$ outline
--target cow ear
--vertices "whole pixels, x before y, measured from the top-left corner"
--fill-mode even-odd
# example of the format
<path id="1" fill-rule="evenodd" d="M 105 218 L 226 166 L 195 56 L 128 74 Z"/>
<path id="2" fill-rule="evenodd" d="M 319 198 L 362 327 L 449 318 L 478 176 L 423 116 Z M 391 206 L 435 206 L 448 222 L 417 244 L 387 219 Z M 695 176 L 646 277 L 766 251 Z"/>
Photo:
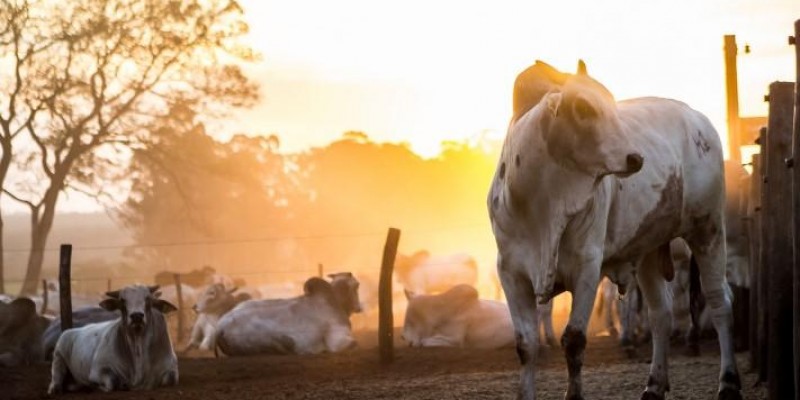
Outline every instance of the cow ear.
<path id="1" fill-rule="evenodd" d="M 577 71 L 577 75 L 589 76 L 588 75 L 587 68 L 585 62 L 581 59 L 579 59 L 578 64 Z"/>
<path id="2" fill-rule="evenodd" d="M 111 298 L 118 299 L 120 295 L 120 291 L 118 290 L 114 291 L 109 291 L 105 293 L 105 295 Z"/>
<path id="3" fill-rule="evenodd" d="M 177 308 L 173 305 L 167 301 L 159 299 L 157 299 L 152 303 L 152 307 L 159 311 L 163 314 L 167 314 L 174 311 L 177 311 Z"/>
<path id="4" fill-rule="evenodd" d="M 157 292 L 160 287 L 159 285 L 155 285 L 153 286 L 148 286 L 148 288 L 151 294 Z"/>
<path id="5" fill-rule="evenodd" d="M 561 103 L 562 98 L 562 94 L 559 92 L 551 92 L 546 97 L 546 102 L 547 108 L 553 117 L 555 117 L 558 115 L 558 111 Z"/>
<path id="6" fill-rule="evenodd" d="M 593 107 L 589 101 L 583 97 L 579 96 L 575 99 L 573 107 L 574 113 L 579 119 L 585 120 L 597 118 L 598 114 L 597 110 Z"/>
<path id="7" fill-rule="evenodd" d="M 112 298 L 114 297 L 106 299 L 103 300 L 99 303 L 100 307 L 106 310 L 111 311 L 115 311 L 119 309 L 120 307 L 120 300 L 117 298 Z"/>

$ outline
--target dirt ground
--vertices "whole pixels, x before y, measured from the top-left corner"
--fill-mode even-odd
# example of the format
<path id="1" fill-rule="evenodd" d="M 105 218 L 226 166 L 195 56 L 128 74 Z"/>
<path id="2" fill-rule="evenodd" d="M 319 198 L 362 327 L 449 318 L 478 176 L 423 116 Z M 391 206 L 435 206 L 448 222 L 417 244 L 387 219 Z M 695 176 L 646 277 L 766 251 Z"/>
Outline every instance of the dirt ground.
<path id="1" fill-rule="evenodd" d="M 381 365 L 378 358 L 375 332 L 360 334 L 361 348 L 349 352 L 314 356 L 261 356 L 215 359 L 207 354 L 196 354 L 180 359 L 180 385 L 148 392 L 78 393 L 63 395 L 65 399 L 87 398 L 100 399 L 406 399 L 514 399 L 519 373 L 515 350 L 422 349 L 397 346 L 396 361 L 389 365 Z M 642 345 L 635 357 L 629 359 L 612 338 L 595 336 L 589 340 L 583 372 L 585 396 L 590 399 L 638 399 L 647 377 L 649 345 Z M 704 344 L 702 357 L 691 358 L 683 355 L 681 347 L 674 347 L 670 359 L 671 399 L 713 399 L 716 392 L 719 360 L 716 342 L 712 340 Z M 45 397 L 50 376 L 48 364 L 17 369 L 0 369 L 0 399 L 36 399 Z M 537 388 L 540 399 L 562 399 L 567 380 L 565 362 L 560 349 L 547 349 L 538 360 Z M 742 379 L 744 399 L 766 399 L 766 390 L 761 387 L 754 387 L 755 375 L 744 373 Z M 739 366 L 742 371 L 747 371 L 746 352 L 738 355 Z"/>

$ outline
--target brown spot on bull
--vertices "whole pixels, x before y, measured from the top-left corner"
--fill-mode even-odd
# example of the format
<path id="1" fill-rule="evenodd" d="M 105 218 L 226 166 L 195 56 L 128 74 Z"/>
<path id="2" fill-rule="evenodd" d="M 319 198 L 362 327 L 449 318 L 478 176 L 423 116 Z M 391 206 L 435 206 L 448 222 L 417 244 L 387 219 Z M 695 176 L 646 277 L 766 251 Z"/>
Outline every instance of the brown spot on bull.
<path id="1" fill-rule="evenodd" d="M 708 142 L 703 135 L 702 131 L 698 130 L 697 133 L 697 137 L 693 139 L 695 145 L 699 156 L 703 156 L 709 152 L 711 148 Z"/>
<path id="2" fill-rule="evenodd" d="M 682 177 L 676 173 L 668 178 L 661 191 L 661 196 L 656 204 L 643 218 L 635 234 L 631 236 L 630 242 L 623 247 L 610 261 L 628 261 L 653 250 L 655 244 L 667 243 L 667 251 L 669 241 L 679 232 L 683 207 L 683 184 Z"/>

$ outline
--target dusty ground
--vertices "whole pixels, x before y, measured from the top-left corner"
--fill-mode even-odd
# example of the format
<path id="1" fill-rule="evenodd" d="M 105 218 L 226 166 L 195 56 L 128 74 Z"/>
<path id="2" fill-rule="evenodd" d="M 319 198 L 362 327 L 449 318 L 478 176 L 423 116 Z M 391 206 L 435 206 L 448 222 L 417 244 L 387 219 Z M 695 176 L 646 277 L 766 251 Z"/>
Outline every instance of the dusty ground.
<path id="1" fill-rule="evenodd" d="M 345 353 L 314 356 L 257 356 L 242 358 L 212 359 L 203 354 L 180 359 L 180 384 L 176 387 L 147 392 L 81 393 L 66 395 L 65 399 L 87 398 L 100 399 L 429 399 L 509 399 L 514 397 L 518 374 L 516 355 L 513 349 L 482 351 L 459 349 L 417 349 L 397 347 L 395 363 L 385 366 L 379 365 L 375 342 L 375 333 L 361 339 L 362 348 Z M 642 346 L 637 357 L 629 359 L 611 338 L 590 338 L 585 360 L 584 387 L 588 399 L 638 399 L 647 377 L 649 346 Z M 696 358 L 682 356 L 680 348 L 675 348 L 670 361 L 671 399 L 713 399 L 716 390 L 719 359 L 715 341 L 710 341 L 703 347 L 703 356 Z M 49 381 L 49 366 L 42 365 L 18 369 L 0 369 L 0 399 L 30 399 L 43 398 Z M 562 399 L 566 386 L 566 370 L 561 349 L 546 351 L 540 358 L 537 385 L 540 399 Z M 744 399 L 766 399 L 765 389 L 753 387 L 755 378 L 753 374 L 743 374 Z M 743 352 L 739 357 L 740 369 L 747 370 Z"/>

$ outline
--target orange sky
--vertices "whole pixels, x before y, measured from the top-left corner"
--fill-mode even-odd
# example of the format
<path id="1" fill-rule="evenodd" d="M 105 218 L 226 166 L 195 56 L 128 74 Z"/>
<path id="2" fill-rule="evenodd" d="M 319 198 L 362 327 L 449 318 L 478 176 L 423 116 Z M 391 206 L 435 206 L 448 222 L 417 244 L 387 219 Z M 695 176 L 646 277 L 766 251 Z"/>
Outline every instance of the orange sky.
<path id="1" fill-rule="evenodd" d="M 725 118 L 722 35 L 736 33 L 740 47 L 749 42 L 752 52 L 739 58 L 741 105 L 743 115 L 766 113 L 762 99 L 769 81 L 794 79 L 794 49 L 786 44 L 795 19 L 800 17 L 800 0 L 635 1 L 513 1 L 473 2 L 410 0 L 399 2 L 364 0 L 311 1 L 241 0 L 251 25 L 252 43 L 264 56 L 264 62 L 249 68 L 252 77 L 262 84 L 264 101 L 225 130 L 279 134 L 285 150 L 292 151 L 329 142 L 348 130 L 362 130 L 375 140 L 408 141 L 421 154 L 434 155 L 441 140 L 468 138 L 489 130 L 502 138 L 509 117 L 511 85 L 516 74 L 536 59 L 542 59 L 564 70 L 573 70 L 578 58 L 586 59 L 590 73 L 606 84 L 618 99 L 646 95 L 678 98 L 707 114 L 722 132 Z"/>

